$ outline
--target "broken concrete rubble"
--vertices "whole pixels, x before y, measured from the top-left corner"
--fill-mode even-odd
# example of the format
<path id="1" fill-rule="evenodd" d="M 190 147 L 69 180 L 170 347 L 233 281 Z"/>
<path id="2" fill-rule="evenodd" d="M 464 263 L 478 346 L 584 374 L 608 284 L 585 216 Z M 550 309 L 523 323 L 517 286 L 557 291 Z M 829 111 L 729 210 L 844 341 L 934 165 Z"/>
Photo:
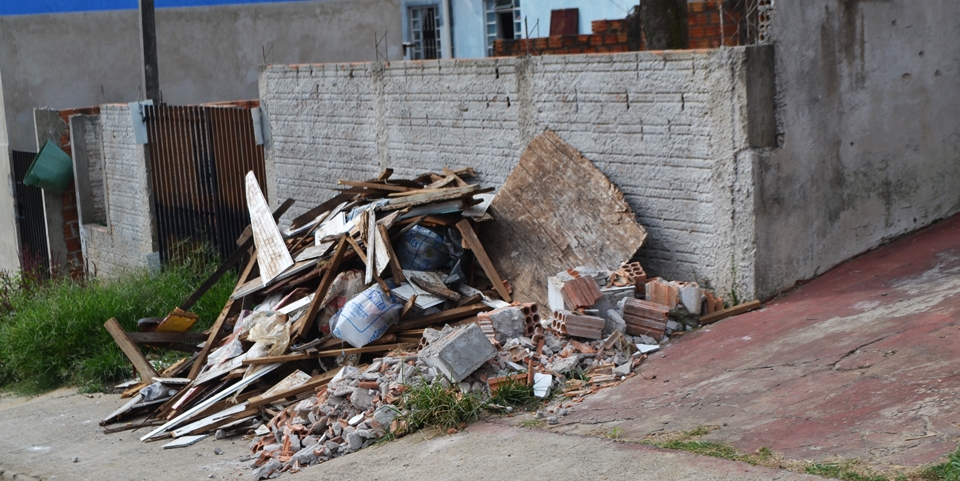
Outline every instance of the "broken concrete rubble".
<path id="1" fill-rule="evenodd" d="M 459 382 L 467 376 L 473 373 L 482 364 L 496 356 L 497 352 L 476 323 L 452 331 L 452 332 L 430 344 L 420 353 L 420 357 L 429 365 L 439 370 L 452 382 Z"/>

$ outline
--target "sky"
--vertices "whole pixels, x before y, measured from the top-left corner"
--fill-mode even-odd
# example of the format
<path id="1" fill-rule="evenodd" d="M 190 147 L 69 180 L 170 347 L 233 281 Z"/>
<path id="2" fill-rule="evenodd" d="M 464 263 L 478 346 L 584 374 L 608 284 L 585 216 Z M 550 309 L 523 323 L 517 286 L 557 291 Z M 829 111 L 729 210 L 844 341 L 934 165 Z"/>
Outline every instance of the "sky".
<path id="1" fill-rule="evenodd" d="M 138 9 L 138 0 L 0 0 L 0 16 L 13 15 L 42 14 L 93 11 Z M 258 3 L 272 3 L 291 0 L 155 0 L 156 8 L 184 7 L 218 5 Z"/>

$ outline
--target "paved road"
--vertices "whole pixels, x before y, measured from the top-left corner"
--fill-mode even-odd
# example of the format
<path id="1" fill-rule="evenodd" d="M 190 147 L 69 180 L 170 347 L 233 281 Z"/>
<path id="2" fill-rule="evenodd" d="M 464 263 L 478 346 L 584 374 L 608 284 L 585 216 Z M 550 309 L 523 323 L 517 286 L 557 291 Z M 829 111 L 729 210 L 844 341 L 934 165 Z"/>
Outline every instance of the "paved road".
<path id="1" fill-rule="evenodd" d="M 573 479 L 649 481 L 693 480 L 720 481 L 758 480 L 815 480 L 820 478 L 750 466 L 740 463 L 616 442 L 600 438 L 558 434 L 545 431 L 503 426 L 483 422 L 473 425 L 467 432 L 428 439 L 423 435 L 412 435 L 379 447 L 374 447 L 280 478 L 292 481 L 316 479 L 409 480 L 434 480 Z M 164 451 L 159 443 L 142 444 L 132 432 L 103 436 L 97 422 L 122 403 L 115 395 L 87 397 L 68 390 L 60 390 L 26 402 L 8 397 L 0 402 L 0 479 L 12 479 L 14 473 L 50 480 L 251 480 L 251 470 L 240 459 L 249 453 L 244 440 L 218 441 L 208 438 L 191 447 Z M 224 451 L 222 455 L 213 454 L 217 446 Z"/>

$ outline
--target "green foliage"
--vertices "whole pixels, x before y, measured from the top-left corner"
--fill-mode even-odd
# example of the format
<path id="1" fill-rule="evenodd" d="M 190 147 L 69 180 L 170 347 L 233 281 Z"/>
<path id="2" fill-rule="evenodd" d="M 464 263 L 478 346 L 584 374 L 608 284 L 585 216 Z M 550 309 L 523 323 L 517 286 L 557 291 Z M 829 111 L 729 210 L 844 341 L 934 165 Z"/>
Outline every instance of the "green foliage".
<path id="1" fill-rule="evenodd" d="M 930 467 L 921 472 L 919 476 L 920 479 L 942 481 L 960 481 L 960 447 L 951 454 L 946 462 Z"/>
<path id="2" fill-rule="evenodd" d="M 517 408 L 523 410 L 530 410 L 535 408 L 541 404 L 542 400 L 538 398 L 534 395 L 532 386 L 528 386 L 520 380 L 509 378 L 497 386 L 497 391 L 490 401 L 490 403 Z"/>
<path id="3" fill-rule="evenodd" d="M 67 384 L 76 385 L 85 391 L 96 390 L 132 374 L 129 363 L 103 326 L 105 321 L 114 316 L 127 331 L 136 331 L 136 320 L 146 317 L 163 317 L 182 301 L 217 267 L 204 256 L 191 256 L 170 264 L 154 275 L 145 270 L 128 272 L 111 281 L 93 280 L 78 282 L 63 277 L 13 287 L 6 292 L 7 309 L 0 309 L 0 385 L 28 393 L 37 393 Z M 194 330 L 203 330 L 212 324 L 232 290 L 237 276 L 228 273 L 191 310 L 201 316 Z"/>
<path id="4" fill-rule="evenodd" d="M 439 380 L 430 383 L 422 382 L 408 385 L 403 399 L 404 407 L 408 412 L 406 416 L 407 430 L 413 431 L 427 427 L 437 428 L 445 431 L 451 428 L 460 429 L 462 425 L 471 421 L 477 420 L 484 403 L 477 393 L 463 393 Z"/>
<path id="5" fill-rule="evenodd" d="M 806 466 L 805 471 L 808 474 L 839 479 L 846 481 L 887 481 L 890 479 L 886 476 L 858 472 L 855 468 L 856 463 L 851 461 L 836 463 L 812 463 Z"/>

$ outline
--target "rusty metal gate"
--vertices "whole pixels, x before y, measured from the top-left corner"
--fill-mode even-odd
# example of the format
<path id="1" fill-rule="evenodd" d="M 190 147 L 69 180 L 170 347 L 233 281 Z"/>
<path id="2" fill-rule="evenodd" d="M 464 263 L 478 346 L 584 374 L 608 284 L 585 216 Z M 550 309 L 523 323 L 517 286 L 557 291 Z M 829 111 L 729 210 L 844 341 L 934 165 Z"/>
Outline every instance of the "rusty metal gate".
<path id="1" fill-rule="evenodd" d="M 251 113 L 249 108 L 197 106 L 160 106 L 146 106 L 144 114 L 148 132 L 150 172 L 161 260 L 165 262 L 174 257 L 179 249 L 193 249 L 202 243 L 214 247 L 223 260 L 237 248 L 235 242 L 249 222 L 246 204 L 244 179 L 247 172 L 253 170 L 266 196 L 264 155 L 262 146 L 256 143 Z"/>
<path id="2" fill-rule="evenodd" d="M 11 154 L 11 160 L 14 184 L 16 208 L 16 218 L 19 234 L 21 261 L 21 266 L 25 269 L 33 269 L 39 266 L 44 266 L 36 272 L 49 272 L 48 248 L 42 190 L 38 187 L 23 184 L 24 178 L 37 153 L 18 151 L 13 150 Z"/>

